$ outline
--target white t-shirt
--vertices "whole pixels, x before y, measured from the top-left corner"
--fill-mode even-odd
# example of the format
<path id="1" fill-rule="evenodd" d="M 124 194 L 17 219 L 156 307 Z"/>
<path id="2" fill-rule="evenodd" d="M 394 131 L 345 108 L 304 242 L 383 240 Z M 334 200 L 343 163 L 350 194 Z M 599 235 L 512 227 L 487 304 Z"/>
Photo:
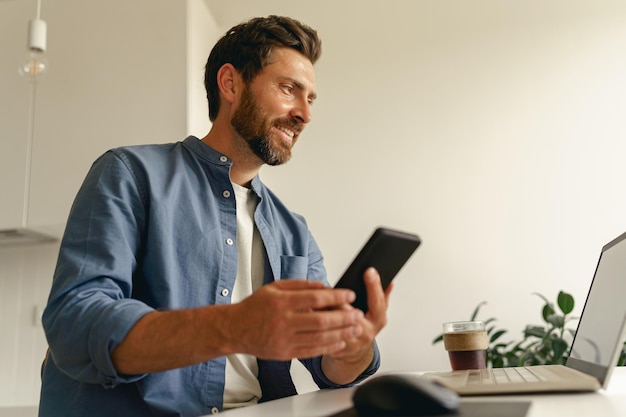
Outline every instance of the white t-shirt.
<path id="1" fill-rule="evenodd" d="M 254 222 L 254 212 L 258 202 L 256 194 L 251 190 L 233 183 L 235 193 L 237 212 L 237 234 L 238 264 L 236 280 L 231 297 L 231 303 L 239 302 L 250 295 L 263 284 L 264 274 L 264 247 L 259 233 Z M 227 356 L 224 396 L 224 409 L 232 408 L 257 403 L 261 396 L 261 389 L 258 379 L 258 365 L 255 357 L 247 354 L 235 354 Z"/>

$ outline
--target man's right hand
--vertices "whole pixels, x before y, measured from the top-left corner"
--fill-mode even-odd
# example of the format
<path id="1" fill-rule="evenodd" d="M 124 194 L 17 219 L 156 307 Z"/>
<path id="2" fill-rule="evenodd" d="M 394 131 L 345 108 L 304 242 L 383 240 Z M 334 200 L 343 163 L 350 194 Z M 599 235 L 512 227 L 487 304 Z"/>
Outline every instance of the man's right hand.
<path id="1" fill-rule="evenodd" d="M 353 308 L 351 304 L 356 296 L 351 290 L 326 288 L 321 282 L 309 281 L 301 279 L 279 280 L 264 286 L 238 304 L 232 305 L 232 314 L 227 321 L 229 328 L 224 330 L 234 353 L 247 353 L 263 359 L 286 360 L 294 358 L 307 358 L 337 352 L 345 347 L 345 340 L 359 335 L 363 330 L 360 322 L 363 317 L 361 310 Z"/>
<path id="2" fill-rule="evenodd" d="M 234 353 L 244 353 L 265 359 L 283 360 L 312 357 L 337 352 L 346 347 L 345 341 L 361 334 L 363 313 L 351 306 L 355 296 L 351 290 L 326 288 L 321 282 L 296 279 L 278 281 L 264 286 L 239 303 L 169 311 L 155 311 L 147 314 L 134 325 L 123 340 L 112 352 L 112 360 L 118 372 L 124 374 L 140 374 L 163 371 L 195 364 Z"/>

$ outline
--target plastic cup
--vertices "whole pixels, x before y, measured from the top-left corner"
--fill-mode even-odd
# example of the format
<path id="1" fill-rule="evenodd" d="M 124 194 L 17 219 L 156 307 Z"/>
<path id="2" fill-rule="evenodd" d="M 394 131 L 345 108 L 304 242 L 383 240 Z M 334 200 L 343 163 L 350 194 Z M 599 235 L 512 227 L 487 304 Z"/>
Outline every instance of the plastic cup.
<path id="1" fill-rule="evenodd" d="M 488 347 L 488 335 L 483 321 L 459 321 L 455 322 L 447 322 L 443 324 L 443 336 L 444 346 L 448 354 L 452 370 L 481 369 L 486 368 L 486 351 Z"/>

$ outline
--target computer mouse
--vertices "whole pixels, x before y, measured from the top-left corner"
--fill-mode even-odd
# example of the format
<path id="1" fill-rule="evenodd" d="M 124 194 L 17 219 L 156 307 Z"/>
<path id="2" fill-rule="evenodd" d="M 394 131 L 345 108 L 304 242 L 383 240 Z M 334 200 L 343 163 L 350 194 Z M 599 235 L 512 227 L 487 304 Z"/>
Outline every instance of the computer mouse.
<path id="1" fill-rule="evenodd" d="M 460 401 L 457 393 L 433 380 L 414 374 L 405 373 L 401 374 L 385 374 L 366 380 L 355 389 L 352 399 L 355 408 L 359 416 L 369 417 L 378 416 L 426 416 L 453 413 L 457 410 Z"/>

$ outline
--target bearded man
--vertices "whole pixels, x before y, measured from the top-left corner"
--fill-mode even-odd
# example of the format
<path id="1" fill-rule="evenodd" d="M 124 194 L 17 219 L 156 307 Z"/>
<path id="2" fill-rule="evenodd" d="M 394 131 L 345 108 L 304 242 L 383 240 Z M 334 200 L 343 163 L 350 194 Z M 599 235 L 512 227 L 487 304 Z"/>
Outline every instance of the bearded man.
<path id="1" fill-rule="evenodd" d="M 353 291 L 329 288 L 321 252 L 302 216 L 290 211 L 258 177 L 262 166 L 286 163 L 311 116 L 311 106 L 316 97 L 314 64 L 321 54 L 321 43 L 314 29 L 288 17 L 255 18 L 232 28 L 214 46 L 204 71 L 212 130 L 203 138 L 189 137 L 178 143 L 127 147 L 110 150 L 95 161 L 77 195 L 68 220 L 43 321 L 50 350 L 43 369 L 40 416 L 199 416 L 297 393 L 289 373 L 292 358 L 302 361 L 320 388 L 348 387 L 377 371 L 380 357 L 374 338 L 385 324 L 389 290 L 383 292 L 378 273 L 370 268 L 364 275 L 369 305 L 367 315 L 352 307 Z"/>

